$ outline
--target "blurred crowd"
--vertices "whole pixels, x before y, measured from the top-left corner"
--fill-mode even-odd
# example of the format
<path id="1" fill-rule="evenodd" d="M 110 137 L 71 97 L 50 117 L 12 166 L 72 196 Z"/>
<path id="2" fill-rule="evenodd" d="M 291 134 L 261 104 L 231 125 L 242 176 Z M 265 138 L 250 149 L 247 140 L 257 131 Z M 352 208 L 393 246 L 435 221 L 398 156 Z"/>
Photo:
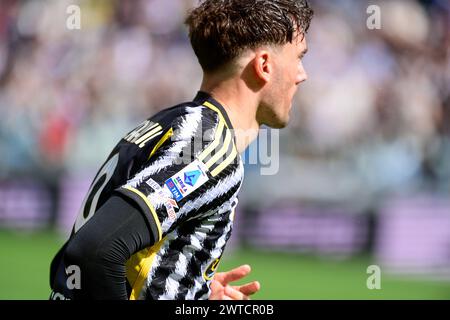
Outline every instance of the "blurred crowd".
<path id="1" fill-rule="evenodd" d="M 393 192 L 424 190 L 445 193 L 450 192 L 450 3 L 445 0 L 396 0 L 390 1 L 310 0 L 316 13 L 308 35 L 309 51 L 304 62 L 309 78 L 300 88 L 295 98 L 291 126 L 281 132 L 281 176 L 294 177 L 298 188 L 291 188 L 293 197 L 323 199 L 333 196 L 351 197 L 362 190 L 367 194 L 376 195 Z M 187 10 L 196 4 L 197 0 L 71 0 L 22 1 L 14 0 L 0 0 L 0 179 L 14 179 L 18 177 L 37 177 L 57 189 L 59 179 L 67 172 L 94 171 L 99 168 L 112 148 L 125 133 L 160 109 L 193 98 L 201 83 L 201 71 L 189 43 L 183 21 Z M 81 29 L 70 30 L 67 26 L 67 6 L 77 4 L 81 9 Z M 381 29 L 370 30 L 367 25 L 369 3 L 381 7 Z M 268 183 L 261 187 L 274 192 Z M 253 171 L 250 167 L 250 184 Z"/>
<path id="2" fill-rule="evenodd" d="M 297 95 L 299 116 L 294 116 L 298 121 L 293 129 L 292 145 L 288 149 L 295 150 L 299 157 L 307 162 L 323 160 L 325 170 L 315 170 L 328 176 L 329 193 L 341 181 L 342 189 L 347 188 L 347 196 L 352 198 L 361 193 L 380 195 L 392 193 L 439 192 L 447 197 L 450 190 L 450 33 L 450 3 L 446 1 L 321 1 L 315 2 L 316 16 L 309 35 L 311 53 L 305 59 L 310 78 Z M 372 15 L 366 11 L 369 4 L 380 7 L 381 29 L 370 30 L 366 24 L 367 17 Z M 315 191 L 320 194 L 320 189 L 327 190 L 325 185 Z"/>

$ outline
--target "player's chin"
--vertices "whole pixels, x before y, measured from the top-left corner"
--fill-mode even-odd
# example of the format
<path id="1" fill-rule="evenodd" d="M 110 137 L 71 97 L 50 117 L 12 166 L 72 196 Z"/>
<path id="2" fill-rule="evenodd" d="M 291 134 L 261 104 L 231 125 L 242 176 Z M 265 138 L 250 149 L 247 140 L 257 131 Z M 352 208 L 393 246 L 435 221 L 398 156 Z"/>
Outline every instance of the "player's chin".
<path id="1" fill-rule="evenodd" d="M 280 129 L 284 128 L 288 125 L 290 118 L 290 108 L 288 107 L 289 108 L 280 109 L 276 112 L 270 113 L 270 116 L 266 116 L 265 121 L 263 124 L 271 128 L 276 129 Z"/>
<path id="2" fill-rule="evenodd" d="M 289 122 L 289 115 L 286 120 L 282 122 L 280 122 L 278 127 L 275 128 L 277 129 L 282 129 L 288 126 Z"/>
<path id="3" fill-rule="evenodd" d="M 287 127 L 290 121 L 290 114 L 292 105 L 290 105 L 289 109 L 287 111 L 283 116 L 279 117 L 278 122 L 278 127 L 277 125 L 276 129 L 281 129 Z"/>
<path id="4" fill-rule="evenodd" d="M 266 123 L 267 126 L 274 129 L 282 129 L 286 127 L 288 125 L 290 117 L 288 113 L 286 116 L 282 118 L 280 117 L 272 119 L 271 119 L 270 123 Z"/>

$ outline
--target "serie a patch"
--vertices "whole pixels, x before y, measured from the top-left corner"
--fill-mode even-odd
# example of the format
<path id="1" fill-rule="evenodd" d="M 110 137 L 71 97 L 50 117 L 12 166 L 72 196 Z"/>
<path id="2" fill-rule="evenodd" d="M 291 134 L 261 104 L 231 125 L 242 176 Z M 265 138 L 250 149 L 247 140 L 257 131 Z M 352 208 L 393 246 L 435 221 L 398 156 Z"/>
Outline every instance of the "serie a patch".
<path id="1" fill-rule="evenodd" d="M 186 197 L 208 181 L 207 168 L 205 164 L 201 161 L 197 159 L 191 163 L 180 171 L 167 180 L 166 180 L 165 184 L 172 194 L 175 200 L 179 201 Z"/>

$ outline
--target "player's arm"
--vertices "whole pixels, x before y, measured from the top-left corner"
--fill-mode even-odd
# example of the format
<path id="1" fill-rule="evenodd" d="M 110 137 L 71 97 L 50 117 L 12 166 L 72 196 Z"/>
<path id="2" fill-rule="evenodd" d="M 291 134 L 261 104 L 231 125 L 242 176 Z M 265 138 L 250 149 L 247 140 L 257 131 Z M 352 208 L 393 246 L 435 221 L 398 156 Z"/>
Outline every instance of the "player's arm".
<path id="1" fill-rule="evenodd" d="M 68 246 L 64 257 L 66 266 L 77 265 L 81 272 L 81 288 L 74 291 L 74 298 L 79 299 L 119 299 L 128 300 L 126 285 L 126 270 L 125 263 L 134 253 L 154 244 L 158 235 L 153 231 L 155 228 L 148 225 L 148 219 L 145 219 L 141 211 L 134 202 L 121 196 L 112 196 L 76 234 Z"/>

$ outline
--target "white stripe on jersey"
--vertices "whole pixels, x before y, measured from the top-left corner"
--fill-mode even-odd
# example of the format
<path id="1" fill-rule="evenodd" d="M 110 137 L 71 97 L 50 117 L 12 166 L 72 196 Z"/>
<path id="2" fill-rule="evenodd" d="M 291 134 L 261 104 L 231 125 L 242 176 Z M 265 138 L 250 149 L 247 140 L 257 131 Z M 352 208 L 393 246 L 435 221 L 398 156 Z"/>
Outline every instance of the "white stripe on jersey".
<path id="1" fill-rule="evenodd" d="M 202 244 L 207 237 L 207 233 L 195 231 L 196 236 L 192 235 L 190 237 L 190 245 L 184 246 L 182 251 L 176 264 L 176 268 L 174 272 L 169 276 L 166 283 L 165 292 L 159 299 L 164 300 L 175 300 L 180 284 L 180 280 L 185 276 L 187 272 L 187 268 L 188 264 L 192 257 L 195 251 L 202 249 Z M 200 228 L 205 229 L 205 228 L 210 232 L 214 227 L 213 225 L 209 228 L 200 226 Z M 194 251 L 192 246 L 196 249 Z"/>
<path id="2" fill-rule="evenodd" d="M 179 281 L 172 278 L 172 274 L 171 276 L 170 274 L 166 280 L 165 290 L 165 294 L 162 295 L 158 297 L 158 300 L 174 300 L 175 297 L 178 292 L 178 288 L 180 284 Z"/>
<path id="3" fill-rule="evenodd" d="M 226 236 L 227 234 L 230 230 L 233 224 L 232 220 L 230 220 L 228 224 L 226 229 L 224 231 L 223 235 L 217 240 L 215 248 L 210 254 L 213 260 L 215 257 L 219 257 L 223 252 L 223 248 L 226 244 Z M 208 298 L 210 294 L 210 290 L 208 286 L 209 290 L 201 297 L 198 299 L 203 300 Z M 229 200 L 231 206 L 231 200 Z"/>
<path id="4" fill-rule="evenodd" d="M 160 265 L 161 261 L 161 257 L 165 254 L 172 240 L 176 239 L 178 236 L 177 230 L 175 230 L 170 234 L 168 235 L 165 241 L 160 249 L 156 255 L 154 260 L 148 273 L 147 278 L 141 290 L 141 292 L 139 296 L 139 300 L 146 299 L 147 288 L 149 287 L 153 278 L 155 272 Z"/>
<path id="5" fill-rule="evenodd" d="M 191 143 L 191 139 L 197 131 L 202 119 L 202 112 L 201 114 L 202 107 L 192 108 L 186 108 L 189 113 L 183 117 L 183 120 L 180 126 L 180 129 L 176 131 L 177 136 L 176 137 L 177 140 L 172 143 L 170 148 L 166 151 L 162 157 L 161 157 L 150 166 L 140 172 L 134 177 L 128 181 L 126 185 L 135 188 L 147 178 L 152 175 L 157 173 L 167 167 L 173 165 L 175 159 L 179 156 L 183 149 Z"/>
<path id="6" fill-rule="evenodd" d="M 232 227 L 232 223 L 233 222 L 229 221 L 221 236 L 216 243 L 214 248 L 210 255 L 210 260 L 204 261 L 200 267 L 201 271 L 202 269 L 202 274 L 195 278 L 194 281 L 195 285 L 189 290 L 186 296 L 186 300 L 192 300 L 195 298 L 195 294 L 200 290 L 205 283 L 203 277 L 203 270 L 210 264 L 212 260 L 219 258 L 223 250 L 222 249 L 223 245 L 227 242 L 225 240 Z M 210 289 L 208 285 L 208 292 L 203 296 L 209 296 Z"/>

